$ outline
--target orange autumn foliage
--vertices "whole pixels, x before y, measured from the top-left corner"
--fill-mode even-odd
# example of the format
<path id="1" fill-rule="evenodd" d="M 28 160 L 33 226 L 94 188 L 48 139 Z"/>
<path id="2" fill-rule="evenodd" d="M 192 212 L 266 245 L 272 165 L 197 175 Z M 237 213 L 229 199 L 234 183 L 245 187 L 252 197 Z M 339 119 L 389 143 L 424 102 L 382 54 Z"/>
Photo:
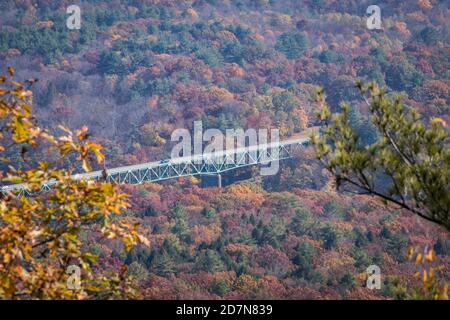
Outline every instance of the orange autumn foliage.
<path id="1" fill-rule="evenodd" d="M 222 230 L 221 229 L 220 225 L 216 224 L 212 224 L 208 225 L 197 225 L 192 228 L 192 231 L 191 236 L 194 243 L 194 244 L 199 245 L 199 244 L 205 242 L 203 243 L 209 244 L 216 240 L 220 235 Z"/>
<path id="2" fill-rule="evenodd" d="M 251 253 L 254 249 L 252 246 L 238 243 L 231 243 L 226 246 L 227 253 L 228 252 L 232 254 L 241 253 L 247 254 Z"/>

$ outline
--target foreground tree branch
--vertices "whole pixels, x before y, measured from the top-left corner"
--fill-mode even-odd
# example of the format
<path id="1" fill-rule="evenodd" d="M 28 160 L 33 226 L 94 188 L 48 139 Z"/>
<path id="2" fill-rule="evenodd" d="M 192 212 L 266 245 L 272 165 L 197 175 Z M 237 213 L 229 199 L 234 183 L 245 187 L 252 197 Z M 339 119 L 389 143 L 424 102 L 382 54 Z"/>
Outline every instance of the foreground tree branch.
<path id="1" fill-rule="evenodd" d="M 9 69 L 8 75 L 0 76 L 0 180 L 2 184 L 19 183 L 26 183 L 30 191 L 39 191 L 45 181 L 54 180 L 59 181 L 52 190 L 29 198 L 16 196 L 12 192 L 1 196 L 0 203 L 0 299 L 55 299 L 114 298 L 135 297 L 136 295 L 125 270 L 119 275 L 92 271 L 91 267 L 96 261 L 97 257 L 87 249 L 79 232 L 84 228 L 89 227 L 91 233 L 101 237 L 122 239 L 125 250 L 129 251 L 135 244 L 148 244 L 148 240 L 136 231 L 136 227 L 120 216 L 128 206 L 125 194 L 121 193 L 113 184 L 105 182 L 92 182 L 71 179 L 72 170 L 77 166 L 87 171 L 91 170 L 91 159 L 101 163 L 103 156 L 100 145 L 88 140 L 87 128 L 83 128 L 73 133 L 68 129 L 61 127 L 65 134 L 59 137 L 54 137 L 36 124 L 32 115 L 32 107 L 28 102 L 33 93 L 25 89 L 23 85 L 12 80 L 14 71 Z M 76 160 L 72 169 L 51 169 L 45 161 L 37 164 L 28 163 L 29 170 L 17 170 L 14 166 L 14 146 L 41 147 L 35 152 L 46 152 L 53 151 L 57 160 L 70 156 Z M 80 269 L 80 287 L 73 289 L 67 285 L 70 275 L 67 270 L 71 264 Z"/>
<path id="2" fill-rule="evenodd" d="M 445 123 L 437 117 L 426 122 L 417 111 L 402 104 L 399 96 L 390 97 L 374 83 L 365 86 L 360 83 L 356 83 L 369 107 L 370 118 L 378 132 L 378 140 L 369 145 L 362 145 L 360 136 L 355 132 L 349 119 L 349 105 L 343 102 L 341 113 L 332 114 L 325 101 L 324 91 L 318 90 L 317 100 L 320 105 L 318 116 L 324 123 L 321 136 L 317 135 L 312 137 L 318 158 L 331 173 L 335 176 L 338 188 L 346 185 L 377 197 L 387 202 L 392 203 L 425 219 L 440 225 L 450 231 L 450 162 L 449 135 Z M 376 177 L 381 181 L 376 187 L 372 178 Z"/>

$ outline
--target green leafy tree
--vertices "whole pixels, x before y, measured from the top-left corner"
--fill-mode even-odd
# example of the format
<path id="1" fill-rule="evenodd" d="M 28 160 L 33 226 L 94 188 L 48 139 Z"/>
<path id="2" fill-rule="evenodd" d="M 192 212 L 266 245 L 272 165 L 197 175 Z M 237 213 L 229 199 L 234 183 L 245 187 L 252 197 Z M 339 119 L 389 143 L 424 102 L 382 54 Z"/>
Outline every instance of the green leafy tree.
<path id="1" fill-rule="evenodd" d="M 308 242 L 302 242 L 295 248 L 296 252 L 297 252 L 292 261 L 297 266 L 293 273 L 294 275 L 305 279 L 310 280 L 314 277 L 314 267 L 312 262 L 313 258 L 317 255 L 317 250 Z"/>
<path id="2" fill-rule="evenodd" d="M 219 50 L 213 47 L 201 47 L 197 50 L 196 55 L 196 57 L 212 67 L 216 67 L 220 65 L 222 63 L 223 59 L 222 55 L 220 54 Z"/>
<path id="3" fill-rule="evenodd" d="M 354 241 L 355 245 L 359 248 L 360 248 L 366 245 L 368 242 L 367 236 L 362 232 L 360 228 L 356 227 L 353 230 L 355 240 Z"/>
<path id="4" fill-rule="evenodd" d="M 350 273 L 345 273 L 339 280 L 339 284 L 340 284 L 346 289 L 350 289 L 356 286 L 357 282 L 356 281 L 355 276 Z"/>
<path id="5" fill-rule="evenodd" d="M 399 57 L 394 59 L 386 71 L 386 75 L 385 80 L 387 85 L 394 90 L 401 91 L 408 91 L 413 89 L 421 84 L 424 78 L 424 76 L 421 72 L 417 70 L 413 64 L 408 61 L 405 57 Z"/>
<path id="6" fill-rule="evenodd" d="M 348 191 L 373 195 L 409 211 L 427 220 L 441 225 L 450 231 L 450 151 L 448 147 L 449 135 L 441 119 L 433 118 L 427 125 L 416 109 L 405 107 L 399 96 L 390 97 L 374 83 L 365 86 L 359 82 L 357 86 L 369 107 L 371 119 L 379 134 L 378 140 L 368 146 L 359 143 L 361 138 L 351 125 L 349 115 L 349 106 L 345 102 L 342 106 L 342 112 L 332 115 L 326 103 L 323 91 L 319 90 L 317 97 L 321 107 L 317 116 L 326 123 L 322 129 L 322 136 L 315 135 L 311 138 L 316 149 L 317 156 L 336 179 L 337 187 Z"/>
<path id="7" fill-rule="evenodd" d="M 342 216 L 344 210 L 336 200 L 331 200 L 324 204 L 324 205 L 323 209 L 326 214 L 332 216 Z"/>
<path id="8" fill-rule="evenodd" d="M 308 210 L 304 208 L 297 208 L 295 212 L 295 216 L 293 217 L 292 222 L 290 225 L 290 229 L 296 234 L 300 236 L 302 235 L 309 234 L 313 229 L 316 223 L 316 219 L 313 219 L 313 214 Z"/>
<path id="9" fill-rule="evenodd" d="M 440 40 L 440 36 L 439 31 L 432 27 L 426 27 L 419 32 L 419 36 L 420 40 L 421 40 L 428 45 L 436 45 L 436 43 Z"/>
<path id="10" fill-rule="evenodd" d="M 176 270 L 175 262 L 171 255 L 165 249 L 161 249 L 160 251 L 155 257 L 152 262 L 152 265 L 156 272 L 160 275 L 164 276 L 175 272 Z"/>
<path id="11" fill-rule="evenodd" d="M 344 62 L 345 62 L 345 58 L 343 55 L 332 50 L 324 50 L 326 51 L 322 51 L 318 56 L 319 60 L 324 63 L 327 63 L 340 64 Z"/>
<path id="12" fill-rule="evenodd" d="M 210 289 L 211 292 L 220 296 L 222 296 L 230 291 L 230 288 L 226 281 L 222 279 L 217 279 L 212 282 Z"/>
<path id="13" fill-rule="evenodd" d="M 224 269 L 224 265 L 219 254 L 216 251 L 212 250 L 205 250 L 200 253 L 197 258 L 195 264 L 195 269 L 210 272 L 214 272 L 223 271 Z"/>
<path id="14" fill-rule="evenodd" d="M 221 47 L 220 52 L 227 63 L 228 62 L 234 62 L 242 65 L 243 63 L 243 46 L 237 41 L 231 41 L 229 40 L 224 42 L 224 43 Z"/>
<path id="15" fill-rule="evenodd" d="M 207 218 L 214 218 L 217 214 L 216 210 L 212 207 L 207 206 L 205 207 L 204 207 L 202 211 L 202 215 L 206 217 Z"/>
<path id="16" fill-rule="evenodd" d="M 405 248 L 407 247 L 408 243 L 408 238 L 405 234 L 399 233 L 397 233 L 387 240 L 387 248 L 390 253 L 399 261 L 401 262 L 405 261 L 406 256 L 405 253 Z"/>
<path id="17" fill-rule="evenodd" d="M 277 50 L 285 54 L 288 59 L 296 59 L 300 57 L 306 50 L 309 46 L 309 41 L 304 32 L 290 31 L 292 32 L 287 32 L 282 34 L 279 38 L 275 46 L 276 50 Z"/>
<path id="18" fill-rule="evenodd" d="M 101 53 L 97 67 L 98 71 L 102 74 L 112 74 L 123 75 L 126 73 L 126 69 L 121 59 L 121 58 L 120 54 L 116 52 L 105 51 Z"/>
<path id="19" fill-rule="evenodd" d="M 129 271 L 131 275 L 139 281 L 143 281 L 144 280 L 148 277 L 148 273 L 147 269 L 143 265 L 136 261 L 132 263 L 131 263 L 129 267 Z"/>
<path id="20" fill-rule="evenodd" d="M 330 250 L 334 248 L 337 244 L 339 237 L 339 235 L 335 227 L 331 224 L 326 225 L 320 229 L 320 236 L 323 241 L 324 248 L 328 250 Z"/>
<path id="21" fill-rule="evenodd" d="M 276 111 L 283 111 L 289 113 L 290 113 L 301 104 L 298 98 L 292 93 L 288 91 L 282 91 L 284 92 L 274 94 L 272 103 Z"/>
<path id="22" fill-rule="evenodd" d="M 354 247 L 351 252 L 352 257 L 355 259 L 355 264 L 354 262 L 355 267 L 361 270 L 361 271 L 365 269 L 369 266 L 371 262 L 368 255 L 362 250 L 356 247 Z"/>
<path id="23" fill-rule="evenodd" d="M 188 224 L 188 216 L 184 208 L 181 204 L 182 203 L 177 202 L 171 209 L 171 210 L 170 214 L 173 218 L 175 222 L 174 226 L 172 227 L 172 231 L 183 239 L 187 239 L 185 238 L 190 234 L 190 230 Z"/>

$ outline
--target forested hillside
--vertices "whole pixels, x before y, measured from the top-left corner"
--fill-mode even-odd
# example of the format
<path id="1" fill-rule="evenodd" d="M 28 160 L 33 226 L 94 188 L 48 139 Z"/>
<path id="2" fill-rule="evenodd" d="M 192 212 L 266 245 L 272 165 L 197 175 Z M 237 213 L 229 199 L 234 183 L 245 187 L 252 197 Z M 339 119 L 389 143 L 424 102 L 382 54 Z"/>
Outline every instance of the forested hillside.
<path id="1" fill-rule="evenodd" d="M 450 123 L 450 88 L 449 3 L 444 0 L 383 1 L 380 5 L 382 12 L 382 30 L 368 30 L 366 9 L 374 1 L 340 0 L 111 0 L 74 1 L 81 9 L 81 30 L 68 30 L 66 8 L 73 3 L 65 0 L 5 0 L 0 2 L 0 68 L 14 66 L 18 80 L 37 79 L 33 86 L 33 107 L 38 123 L 56 133 L 58 123 L 75 129 L 87 124 L 91 137 L 105 147 L 105 166 L 111 167 L 170 158 L 171 134 L 177 128 L 192 129 L 194 121 L 202 120 L 204 129 L 257 128 L 278 128 L 283 139 L 317 124 L 315 94 L 318 86 L 324 87 L 332 111 L 339 111 L 341 101 L 350 102 L 350 122 L 366 143 L 372 143 L 379 134 L 367 118 L 368 108 L 355 85 L 357 80 L 375 81 L 390 93 L 399 92 L 406 106 L 419 110 L 426 124 L 431 119 L 438 119 L 447 127 Z M 124 213 L 128 221 L 143 226 L 151 246 L 138 246 L 127 254 L 119 241 L 99 239 L 97 234 L 85 234 L 86 248 L 100 256 L 95 268 L 117 272 L 125 265 L 138 280 L 142 297 L 151 299 L 208 298 L 243 299 L 332 299 L 411 298 L 422 286 L 422 279 L 413 276 L 420 266 L 408 258 L 408 248 L 434 248 L 436 255 L 431 264 L 440 266 L 439 279 L 448 281 L 450 265 L 450 238 L 446 230 L 362 195 L 350 195 L 337 192 L 333 180 L 316 159 L 313 147 L 308 147 L 303 154 L 282 164 L 277 176 L 261 178 L 256 167 L 230 173 L 224 177 L 224 188 L 204 187 L 197 178 L 184 178 L 159 184 L 120 187 L 130 195 L 131 207 Z M 381 291 L 366 289 L 366 268 L 373 263 L 381 267 L 383 283 Z M 27 168 L 19 147 L 7 151 L 17 168 Z M 52 155 L 29 152 L 26 156 L 30 162 L 44 158 L 53 163 Z"/>

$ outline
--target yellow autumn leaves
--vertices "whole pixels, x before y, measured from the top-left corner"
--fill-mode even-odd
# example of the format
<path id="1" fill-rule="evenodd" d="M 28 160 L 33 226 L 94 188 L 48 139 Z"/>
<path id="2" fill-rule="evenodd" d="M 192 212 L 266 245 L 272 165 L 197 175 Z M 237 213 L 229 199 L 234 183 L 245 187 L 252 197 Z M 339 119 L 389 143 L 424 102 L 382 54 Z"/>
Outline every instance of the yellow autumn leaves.
<path id="1" fill-rule="evenodd" d="M 10 67 L 8 75 L 0 76 L 0 118 L 2 126 L 0 133 L 0 161 L 10 166 L 3 165 L 0 177 L 3 183 L 25 183 L 30 192 L 35 192 L 35 197 L 18 196 L 11 191 L 2 195 L 0 202 L 0 299 L 80 299 L 97 297 L 102 298 L 122 298 L 136 295 L 132 285 L 132 281 L 125 270 L 119 274 L 106 274 L 102 272 L 93 272 L 91 268 L 97 257 L 88 250 L 84 239 L 88 235 L 98 240 L 105 238 L 122 240 L 126 252 L 137 244 L 149 245 L 148 240 L 138 231 L 138 226 L 129 222 L 126 217 L 122 217 L 122 212 L 129 207 L 125 194 L 119 192 L 113 184 L 102 181 L 90 182 L 71 178 L 72 170 L 80 164 L 84 171 L 91 171 L 91 160 L 100 163 L 104 158 L 101 145 L 89 140 L 87 126 L 73 132 L 67 128 L 59 126 L 64 133 L 61 137 L 55 137 L 35 123 L 28 98 L 33 94 L 21 84 L 12 80 L 15 71 Z M 40 159 L 39 152 L 51 155 L 57 160 L 68 159 L 69 168 L 59 169 L 51 168 L 47 162 L 41 161 L 35 164 L 24 158 L 25 151 L 29 146 L 35 148 L 35 156 Z M 75 291 L 66 285 L 70 275 L 66 272 L 71 265 L 81 268 L 81 287 Z M 17 150 L 21 150 L 20 156 L 28 169 L 14 169 Z M 55 180 L 53 189 L 45 193 L 37 194 L 43 183 Z"/>
<path id="2" fill-rule="evenodd" d="M 448 300 L 448 283 L 439 281 L 436 274 L 445 267 L 441 265 L 433 265 L 433 261 L 435 260 L 435 255 L 432 249 L 425 248 L 422 253 L 418 248 L 410 247 L 408 250 L 408 259 L 415 262 L 415 264 L 418 269 L 414 274 L 415 277 L 420 280 L 422 284 L 422 289 L 412 295 L 412 298 L 421 299 Z"/>

